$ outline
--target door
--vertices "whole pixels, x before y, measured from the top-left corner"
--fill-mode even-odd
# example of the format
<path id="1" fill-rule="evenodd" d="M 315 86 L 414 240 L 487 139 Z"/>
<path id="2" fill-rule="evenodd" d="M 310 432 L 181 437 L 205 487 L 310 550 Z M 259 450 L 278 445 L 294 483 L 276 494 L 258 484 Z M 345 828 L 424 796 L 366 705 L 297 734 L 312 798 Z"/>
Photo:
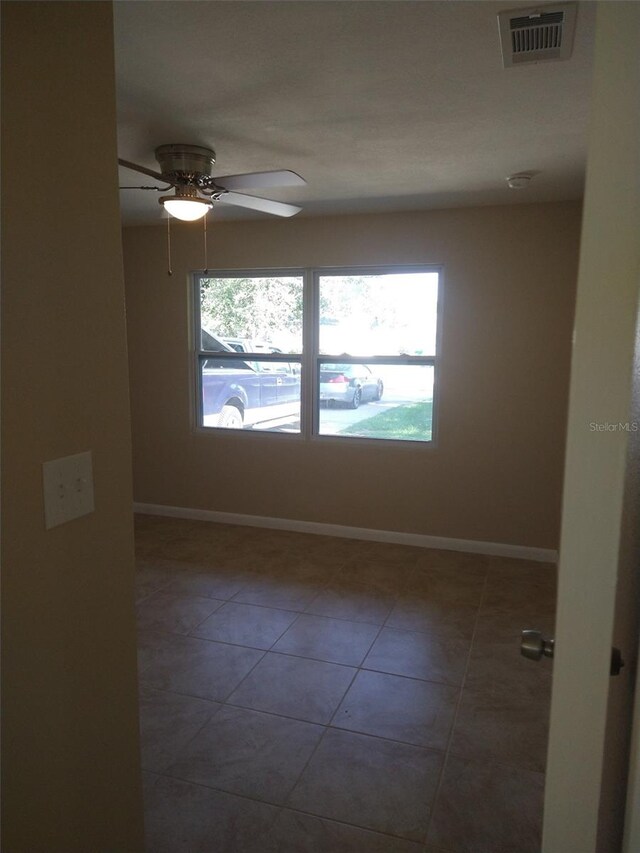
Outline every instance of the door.
<path id="1" fill-rule="evenodd" d="M 572 367 L 562 523 L 554 673 L 542 853 L 616 853 L 621 849 L 637 644 L 637 589 L 640 555 L 638 506 L 640 458 L 640 416 L 637 411 L 639 374 L 634 369 L 640 276 L 640 59 L 640 3 L 599 3 L 592 110 Z M 613 679 L 609 673 L 612 644 L 620 646 L 627 666 Z"/>
<path id="2" fill-rule="evenodd" d="M 288 407 L 287 411 L 299 418 L 300 414 L 299 405 L 301 397 L 301 385 L 300 372 L 295 372 L 298 365 L 289 363 L 276 363 L 273 366 L 277 373 L 278 391 L 278 400 L 279 404 L 286 404 Z"/>

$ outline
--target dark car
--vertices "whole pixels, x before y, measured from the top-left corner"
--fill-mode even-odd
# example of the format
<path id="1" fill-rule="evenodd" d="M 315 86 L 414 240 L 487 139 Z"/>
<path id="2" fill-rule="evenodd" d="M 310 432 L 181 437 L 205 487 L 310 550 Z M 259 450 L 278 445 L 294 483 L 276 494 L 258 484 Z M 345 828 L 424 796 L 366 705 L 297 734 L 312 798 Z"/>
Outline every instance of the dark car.
<path id="1" fill-rule="evenodd" d="M 331 402 L 344 404 L 355 410 L 362 403 L 381 400 L 383 392 L 383 381 L 373 373 L 367 365 L 357 364 L 322 364 L 320 368 L 320 375 L 319 398 L 321 402 Z"/>
<path id="2" fill-rule="evenodd" d="M 203 358 L 201 374 L 202 404 L 202 425 L 241 429 L 284 418 L 300 418 L 300 375 L 292 372 L 288 363 L 244 361 L 238 358 Z M 237 354 L 236 350 L 206 330 L 202 328 L 202 347 L 204 352 Z"/>

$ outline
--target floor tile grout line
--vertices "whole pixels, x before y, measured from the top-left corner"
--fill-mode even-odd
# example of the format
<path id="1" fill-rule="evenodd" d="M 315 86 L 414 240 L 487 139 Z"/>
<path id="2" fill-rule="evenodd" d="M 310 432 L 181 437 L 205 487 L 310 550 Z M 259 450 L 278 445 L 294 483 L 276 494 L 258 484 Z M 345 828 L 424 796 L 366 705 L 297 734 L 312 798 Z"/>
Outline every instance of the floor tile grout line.
<path id="1" fill-rule="evenodd" d="M 315 747 L 301 771 L 294 782 L 284 802 L 285 807 L 289 801 L 302 777 L 319 748 L 327 733 L 332 726 L 331 724 L 344 700 L 354 683 L 358 675 L 361 671 L 361 667 L 357 667 L 350 682 L 344 691 L 328 723 L 324 725 L 324 730 Z M 363 658 L 363 662 L 384 627 L 380 626 L 367 652 Z"/>
<path id="2" fill-rule="evenodd" d="M 376 668 L 369 666 L 365 666 L 365 661 L 359 664 L 345 662 L 299 654 L 294 652 L 278 650 L 272 647 L 266 650 L 267 653 L 319 663 L 324 663 L 340 667 L 352 669 L 368 673 L 374 673 L 426 684 L 448 687 L 457 690 L 461 690 L 461 683 L 457 683 L 429 678 L 424 678 Z M 229 645 L 240 648 L 245 648 L 255 651 L 266 651 L 261 648 L 213 640 L 208 640 L 223 645 Z M 381 632 L 381 628 L 373 642 L 375 643 Z M 198 636 L 193 639 L 200 639 Z"/>
<path id="3" fill-rule="evenodd" d="M 297 614 L 289 626 L 286 627 L 273 642 L 267 651 L 272 653 L 275 646 L 282 638 L 298 621 L 303 614 L 303 613 L 297 611 Z"/>
<path id="4" fill-rule="evenodd" d="M 264 715 L 287 721 L 297 722 L 317 727 L 326 728 L 329 724 L 321 722 L 307 719 L 300 717 L 295 717 L 281 713 L 276 712 L 237 703 L 233 703 L 228 700 L 225 700 L 219 703 L 222 706 L 237 710 Z"/>
<path id="5" fill-rule="evenodd" d="M 272 610 L 279 610 L 283 612 L 300 614 L 305 612 L 299 610 L 271 605 L 238 601 L 232 598 L 222 600 L 224 604 L 234 604 L 238 606 L 255 607 Z"/>
<path id="6" fill-rule="evenodd" d="M 304 612 L 296 611 L 285 611 L 283 612 L 296 613 L 296 617 L 291 624 L 286 628 L 281 633 L 268 649 L 245 645 L 238 643 L 231 643 L 201 636 L 193 635 L 193 631 L 199 626 L 195 626 L 186 634 L 169 631 L 160 631 L 168 637 L 187 637 L 213 643 L 220 645 L 228 645 L 239 648 L 246 648 L 255 651 L 263 652 L 262 656 L 256 663 L 252 669 L 244 678 L 248 677 L 253 670 L 264 658 L 267 653 L 277 654 L 306 660 L 322 662 L 345 667 L 354 668 L 360 671 L 369 671 L 378 672 L 401 678 L 406 678 L 417 681 L 437 684 L 441 684 L 455 688 L 460 687 L 458 685 L 440 681 L 435 681 L 397 673 L 388 673 L 383 670 L 377 670 L 364 665 L 367 657 L 383 630 L 388 627 L 386 623 L 392 613 L 393 609 L 392 607 L 386 621 L 381 625 L 376 625 L 378 630 L 374 638 L 371 642 L 364 656 L 359 664 L 347 663 L 316 658 L 285 651 L 278 651 L 274 649 L 275 646 L 288 630 L 296 624 L 301 615 L 311 615 Z M 222 608 L 229 601 L 219 600 L 222 604 L 201 621 L 204 622 Z M 409 633 L 423 634 L 428 632 L 420 632 L 417 631 Z M 318 617 L 321 618 L 331 619 L 335 617 Z M 245 678 L 234 688 L 237 689 Z M 353 622 L 353 620 L 338 620 L 341 621 L 348 621 Z M 372 624 L 370 623 L 356 623 L 355 624 Z M 226 700 L 211 700 L 214 701 L 227 701 Z M 234 692 L 233 689 L 227 698 Z M 394 630 L 404 630 L 402 629 L 391 629 Z"/>
<path id="7" fill-rule="evenodd" d="M 271 650 L 274 654 L 279 654 L 302 659 L 332 664 L 339 666 L 343 666 L 360 669 L 366 658 L 370 652 L 383 627 L 372 625 L 370 626 L 378 628 L 374 638 L 370 643 L 365 653 L 360 659 L 360 663 L 351 663 L 343 661 L 330 660 L 326 658 L 313 657 L 291 651 L 280 649 L 275 649 L 275 645 L 282 639 L 282 635 Z M 298 620 L 296 619 L 287 631 L 294 627 Z M 311 614 L 304 613 L 299 616 L 306 616 Z M 370 623 L 354 623 L 350 623 L 360 625 Z M 330 617 L 317 617 L 320 618 L 332 618 Z"/>
<path id="8" fill-rule="evenodd" d="M 335 823 L 339 825 L 364 831 L 385 838 L 402 841 L 415 845 L 419 845 L 422 843 L 406 836 L 394 834 L 380 829 L 375 829 L 370 826 L 366 826 L 363 824 L 349 823 L 348 821 L 299 808 L 284 805 L 281 810 L 295 813 L 322 820 L 331 823 Z M 437 853 L 449 853 L 449 851 L 437 851 Z M 298 853 L 304 853 L 301 849 Z"/>
<path id="9" fill-rule="evenodd" d="M 294 792 L 298 784 L 318 750 L 326 735 L 329 730 L 331 721 L 353 684 L 360 669 L 356 669 L 351 680 L 342 694 L 328 723 L 323 725 L 324 730 L 301 771 L 297 776 L 288 793 L 282 805 L 286 806 Z"/>
<path id="10" fill-rule="evenodd" d="M 144 771 L 157 776 L 154 786 L 161 778 L 181 782 L 199 788 L 248 801 L 262 805 L 266 805 L 278 811 L 273 822 L 285 811 L 300 814 L 343 826 L 371 833 L 383 837 L 419 845 L 420 843 L 406 836 L 398 835 L 360 824 L 353 823 L 333 817 L 271 801 L 258 798 L 245 793 L 241 793 L 201 782 L 195 782 L 181 776 L 173 776 L 166 772 L 150 771 Z M 450 852 L 442 849 L 442 853 Z"/>
<path id="11" fill-rule="evenodd" d="M 166 770 L 157 775 L 163 778 L 180 782 L 231 796 L 236 797 L 256 803 L 273 807 L 279 810 L 284 808 L 283 804 L 271 800 L 261 799 L 258 797 L 250 795 L 246 793 L 241 793 L 214 785 L 207 784 L 201 781 L 197 782 L 183 776 L 171 775 Z"/>
<path id="12" fill-rule="evenodd" d="M 196 624 L 191 627 L 187 635 L 187 636 L 191 636 L 192 631 L 196 630 L 208 620 L 212 616 L 218 612 L 224 607 L 227 602 L 223 599 L 209 599 L 212 601 L 218 601 L 220 602 L 218 606 L 206 616 Z"/>
<path id="13" fill-rule="evenodd" d="M 246 648 L 251 651 L 258 651 L 262 653 L 257 661 L 235 686 L 226 694 L 224 699 L 214 699 L 210 697 L 196 696 L 194 694 L 182 693 L 175 695 L 193 696 L 193 698 L 199 698 L 207 701 L 216 702 L 222 705 L 226 703 L 228 699 L 253 671 L 269 652 L 269 650 L 255 649 L 251 647 L 241 646 L 219 642 L 219 641 L 203 639 L 204 642 L 216 643 L 219 645 L 228 645 L 234 648 Z M 188 635 L 180 635 L 174 634 L 173 636 L 191 639 L 201 639 L 196 637 L 191 637 Z M 150 664 L 138 673 L 139 680 L 151 665 Z M 146 685 L 156 689 L 161 689 L 152 684 Z M 164 692 L 175 693 L 176 691 L 167 690 Z"/>
<path id="14" fill-rule="evenodd" d="M 441 686 L 449 687 L 457 690 L 461 690 L 461 684 L 449 681 L 437 680 L 430 678 L 423 678 L 416 676 L 408 675 L 404 673 L 394 672 L 369 666 L 365 666 L 364 663 L 359 667 L 363 672 L 370 672 L 382 675 L 387 675 L 399 678 L 402 678 L 421 683 L 430 684 Z"/>
<path id="15" fill-rule="evenodd" d="M 231 692 L 222 700 L 213 700 L 206 697 L 197 697 L 213 703 L 217 706 L 202 727 L 206 726 L 224 706 L 242 708 L 242 706 L 233 705 L 228 701 L 235 690 L 239 688 L 260 664 L 268 653 L 280 654 L 311 661 L 316 660 L 340 666 L 347 666 L 355 669 L 352 679 L 346 688 L 328 724 L 311 723 L 308 719 L 299 721 L 316 725 L 321 725 L 324 729 L 305 766 L 294 783 L 283 804 L 269 804 L 276 809 L 278 814 L 291 807 L 286 805 L 290 800 L 292 794 L 298 783 L 321 744 L 329 728 L 336 730 L 354 734 L 402 744 L 441 753 L 443 754 L 443 763 L 437 790 L 433 800 L 433 807 L 435 806 L 441 786 L 444 769 L 449 752 L 453 734 L 462 699 L 463 692 L 474 642 L 481 607 L 488 580 L 486 571 L 484 579 L 482 599 L 476 610 L 474 624 L 474 628 L 467 655 L 467 660 L 462 685 L 453 685 L 446 682 L 431 682 L 427 679 L 422 679 L 396 673 L 384 673 L 393 676 L 407 678 L 420 682 L 442 684 L 446 686 L 458 689 L 458 699 L 455 712 L 448 737 L 446 750 L 438 749 L 420 744 L 409 743 L 405 741 L 400 741 L 379 735 L 347 729 L 334 725 L 334 720 L 340 706 L 351 689 L 360 672 L 384 672 L 384 670 L 376 670 L 364 666 L 367 657 L 383 631 L 386 628 L 418 634 L 429 634 L 429 631 L 422 631 L 404 627 L 389 625 L 389 621 L 398 602 L 403 594 L 412 590 L 408 589 L 410 579 L 419 567 L 413 566 L 408 576 L 404 577 L 404 583 L 401 587 L 400 591 L 396 591 L 391 594 L 385 592 L 393 602 L 383 622 L 364 622 L 351 618 L 346 619 L 335 615 L 317 614 L 310 613 L 308 608 L 313 606 L 313 602 L 328 588 L 340 570 L 338 565 L 322 585 L 308 584 L 316 587 L 318 591 L 310 603 L 302 610 L 273 607 L 272 605 L 249 602 L 240 602 L 235 600 L 235 595 L 240 595 L 246 584 L 230 598 L 224 599 L 213 599 L 221 602 L 217 608 L 205 617 L 186 634 L 174 634 L 178 636 L 192 636 L 190 632 L 197 629 L 202 623 L 212 616 L 227 603 L 243 604 L 274 609 L 279 609 L 296 614 L 291 624 L 285 628 L 268 649 L 255 649 L 255 647 L 242 646 L 238 644 L 227 643 L 203 637 L 193 637 L 197 639 L 202 639 L 211 642 L 217 642 L 221 645 L 229 645 L 247 648 L 257 651 L 263 652 L 256 662 Z M 274 648 L 287 631 L 298 623 L 301 615 L 309 615 L 327 619 L 362 624 L 375 625 L 377 629 L 376 634 L 358 665 L 346 664 L 335 661 L 324 661 L 320 659 L 283 651 L 275 652 Z M 296 719 L 284 715 L 252 708 L 247 708 L 246 710 L 286 719 Z M 176 578 L 157 588 L 136 603 L 139 603 L 157 592 L 167 588 L 174 582 Z M 403 836 L 397 836 L 386 833 L 382 833 L 369 827 L 361 827 L 357 824 L 351 824 L 344 822 L 348 826 L 355 826 L 375 833 L 388 835 L 394 838 L 406 838 Z M 300 579 L 284 577 L 280 579 L 283 583 L 297 583 Z M 428 831 L 433 815 L 434 808 L 432 808 L 429 816 L 424 844 L 428 836 Z M 342 823 L 329 816 L 317 815 L 327 820 Z M 343 558 L 341 564 L 348 563 L 351 558 Z M 243 796 L 232 792 L 224 792 L 235 796 Z M 370 543 L 369 550 L 373 549 L 375 543 Z M 304 814 L 304 810 L 292 809 Z M 192 737 L 197 737 L 202 728 Z M 267 802 L 258 798 L 256 802 Z M 448 567 L 442 567 L 449 569 L 453 572 L 455 569 Z M 170 635 L 176 632 L 164 632 Z M 401 570 L 401 563 L 397 568 Z M 175 691 L 165 691 L 171 693 Z"/>
<path id="16" fill-rule="evenodd" d="M 150 592 L 140 598 L 135 598 L 135 605 L 136 607 L 144 602 L 149 598 L 157 593 L 162 591 L 166 589 L 176 580 L 172 578 L 171 580 L 167 581 L 167 583 L 155 588 Z"/>
<path id="17" fill-rule="evenodd" d="M 384 624 L 391 614 L 390 612 L 383 622 L 359 619 L 348 617 L 317 613 L 307 610 L 297 610 L 276 605 L 253 602 L 243 602 L 232 599 L 223 599 L 224 603 L 231 603 L 248 606 L 259 607 L 266 609 L 272 609 L 298 613 L 302 615 L 316 616 L 324 618 L 347 622 L 354 622 L 358 624 L 367 624 L 393 628 L 396 630 L 413 632 L 414 633 L 430 633 L 414 629 L 410 629 L 400 626 L 388 625 Z"/>
<path id="18" fill-rule="evenodd" d="M 272 650 L 274 646 L 289 628 L 287 627 L 264 653 L 251 669 L 229 693 L 222 702 L 223 705 L 226 705 L 231 697 L 242 685 L 249 677 L 258 666 Z M 298 615 L 293 621 L 292 625 L 295 624 L 301 614 L 299 612 Z M 230 704 L 229 703 L 231 707 L 236 707 Z"/>
<path id="19" fill-rule="evenodd" d="M 333 724 L 333 714 L 330 722 L 325 723 L 236 703 L 232 703 L 227 700 L 213 699 L 150 685 L 142 685 L 157 692 L 208 702 L 219 707 L 213 710 L 209 718 L 210 721 L 223 706 L 233 709 L 251 712 L 290 721 L 311 725 L 349 734 L 356 735 L 399 744 L 424 750 L 440 753 L 444 756 L 450 752 L 449 748 L 443 748 L 432 746 L 422 743 L 417 743 L 361 730 L 347 729 Z M 502 760 L 492 759 L 491 764 L 533 774 L 544 775 L 544 771 L 531 769 L 520 764 Z M 455 757 L 466 759 L 465 755 L 455 753 Z M 159 771 L 144 769 L 148 772 L 156 773 Z M 355 676 L 347 689 L 348 692 L 353 683 Z M 338 708 L 344 699 L 345 693 L 339 703 Z M 469 760 L 477 760 L 470 757 Z"/>
<path id="20" fill-rule="evenodd" d="M 256 662 L 240 681 L 231 689 L 224 699 L 220 700 L 221 704 L 223 705 L 227 704 L 228 700 L 232 695 L 244 682 L 253 672 L 256 668 L 264 659 L 269 652 L 267 649 L 260 657 Z"/>
<path id="21" fill-rule="evenodd" d="M 217 598 L 216 596 L 198 595 L 194 593 L 193 597 L 220 601 L 224 604 L 231 603 L 239 605 L 251 606 L 292 612 L 302 615 L 318 616 L 318 617 L 362 624 L 381 625 L 396 630 L 422 634 L 431 632 L 413 628 L 408 628 L 401 625 L 387 624 L 391 614 L 403 592 L 393 593 L 379 589 L 380 594 L 389 597 L 393 597 L 394 602 L 383 623 L 370 620 L 360 620 L 331 614 L 317 613 L 308 610 L 308 607 L 312 606 L 315 599 L 329 586 L 331 578 L 324 585 L 318 586 L 318 593 L 304 610 L 300 610 L 275 604 L 267 604 L 259 602 L 241 601 L 236 599 L 236 595 L 242 594 L 243 589 L 239 590 L 229 598 Z M 170 586 L 178 578 L 173 578 L 167 585 L 157 589 L 135 603 L 140 603 L 150 596 Z M 288 578 L 281 578 L 288 583 L 296 579 Z"/>
<path id="22" fill-rule="evenodd" d="M 427 751 L 441 753 L 444 757 L 445 749 L 424 744 L 407 741 L 392 737 L 359 730 L 343 728 L 332 723 L 334 712 L 329 722 L 321 722 L 293 716 L 237 703 L 233 703 L 228 700 L 212 699 L 192 694 L 179 692 L 149 685 L 144 685 L 156 691 L 186 698 L 198 699 L 219 706 L 212 713 L 210 719 L 223 707 L 256 713 L 289 721 L 298 722 L 344 733 L 356 735 L 399 744 Z M 355 675 L 338 704 L 338 708 L 356 677 Z"/>
<path id="23" fill-rule="evenodd" d="M 356 671 L 348 687 L 337 706 L 327 726 L 332 727 L 333 722 L 339 709 L 358 676 L 363 670 L 362 665 L 382 632 L 384 626 L 382 624 L 378 630 L 369 647 L 362 659 L 360 664 L 356 667 Z"/>
<path id="24" fill-rule="evenodd" d="M 365 665 L 368 656 L 383 630 L 390 630 L 419 635 L 434 636 L 430 631 L 419 631 L 397 627 L 387 624 L 392 615 L 392 610 L 383 624 L 361 622 L 319 615 L 316 617 L 359 625 L 369 625 L 378 629 L 361 662 L 357 664 L 300 654 L 292 651 L 276 650 L 275 646 L 282 638 L 298 621 L 301 616 L 316 615 L 300 611 L 264 607 L 264 609 L 280 609 L 284 612 L 296 615 L 293 621 L 281 632 L 273 643 L 267 648 L 212 638 L 193 633 L 207 620 L 218 613 L 226 604 L 235 603 L 227 600 L 208 598 L 209 601 L 220 601 L 218 606 L 187 632 L 174 631 L 161 627 L 141 627 L 142 631 L 160 634 L 168 638 L 188 638 L 219 645 L 277 654 L 308 660 L 367 670 L 409 679 L 448 685 L 454 687 L 460 686 L 451 682 L 441 681 L 389 671 Z M 443 634 L 435 638 L 446 642 L 449 638 Z M 477 621 L 480 610 L 479 605 L 473 620 Z M 469 642 L 470 648 L 475 634 L 475 629 Z M 245 605 L 249 606 L 262 606 L 260 605 Z"/>
<path id="25" fill-rule="evenodd" d="M 523 774 L 534 774 L 540 776 L 545 777 L 545 771 L 531 769 L 530 767 L 526 767 L 521 764 L 513 763 L 508 761 L 500 760 L 492 758 L 488 758 L 484 763 L 489 763 L 493 766 L 511 769 Z M 483 760 L 476 757 L 470 757 L 457 753 L 452 753 L 450 749 L 447 750 L 447 757 L 457 758 L 475 763 L 481 763 Z"/>
<path id="26" fill-rule="evenodd" d="M 223 707 L 222 703 L 216 703 L 218 707 L 214 709 L 205 721 L 188 741 L 182 745 L 181 751 L 184 753 L 195 739 L 195 738 L 199 736 L 206 726 L 219 714 Z M 165 773 L 168 768 L 165 768 Z"/>
<path id="27" fill-rule="evenodd" d="M 325 616 L 320 614 L 313 614 L 305 611 L 298 612 L 297 617 L 291 625 L 286 629 L 284 633 L 292 629 L 301 617 L 309 617 L 319 619 L 333 620 L 335 621 L 346 622 L 350 624 L 361 625 L 371 624 L 372 623 L 355 622 L 354 620 L 334 619 L 334 617 Z M 283 635 L 281 635 L 275 643 L 279 642 Z"/>
<path id="28" fill-rule="evenodd" d="M 206 598 L 210 600 L 219 600 L 224 604 L 235 604 L 239 606 L 254 607 L 259 607 L 265 609 L 274 610 L 301 615 L 316 616 L 320 618 L 332 619 L 343 622 L 350 622 L 358 624 L 364 624 L 373 625 L 378 627 L 382 624 L 377 621 L 361 620 L 331 615 L 315 613 L 305 610 L 298 610 L 275 605 L 236 601 L 232 598 L 228 599 L 216 599 L 210 596 L 193 596 Z M 395 630 L 412 630 L 410 629 L 398 628 Z M 413 631 L 413 633 L 426 633 L 419 631 Z"/>
<path id="29" fill-rule="evenodd" d="M 483 602 L 486 594 L 488 579 L 488 567 L 485 575 L 482 592 L 477 610 L 463 678 L 447 741 L 442 765 L 437 786 L 432 801 L 427 824 L 427 829 L 424 843 L 425 853 L 429 853 L 427 847 L 429 834 L 436 809 L 438 800 L 444 780 L 444 776 L 448 761 L 450 748 L 464 693 L 464 689 L 472 655 L 474 641 L 478 625 Z"/>
<path id="30" fill-rule="evenodd" d="M 443 750 L 442 765 L 438 782 L 434 796 L 429 808 L 424 836 L 422 841 L 423 847 L 426 847 L 429 830 L 434 811 L 447 757 L 447 750 Z M 402 593 L 407 594 L 410 592 L 410 580 L 418 569 L 414 566 L 409 575 L 401 592 L 395 597 L 395 601 L 382 626 L 381 631 L 385 628 L 390 627 L 388 623 L 394 612 Z M 462 692 L 462 685 L 464 682 L 464 674 L 463 681 L 460 687 L 454 715 L 451 724 L 450 735 L 446 745 L 448 749 L 449 740 L 455 723 L 455 717 L 461 700 Z M 472 641 L 470 642 L 468 656 L 471 653 Z M 480 605 L 478 605 L 477 613 L 479 613 Z"/>
<path id="31" fill-rule="evenodd" d="M 151 598 L 162 593 L 166 595 L 168 594 L 177 599 L 197 599 L 203 601 L 215 601 L 225 604 L 228 600 L 218 595 L 206 595 L 195 592 L 181 590 L 171 591 L 171 587 L 176 582 L 177 578 L 173 578 L 168 584 L 158 588 L 148 595 L 136 602 L 137 605 L 147 601 Z"/>
<path id="32" fill-rule="evenodd" d="M 444 748 L 434 746 L 423 743 L 417 743 L 413 741 L 408 741 L 393 737 L 376 734 L 358 729 L 348 729 L 333 723 L 333 721 L 326 726 L 335 731 L 350 734 L 373 738 L 377 740 L 380 740 L 431 752 L 439 753 L 444 756 L 445 752 Z"/>
<path id="33" fill-rule="evenodd" d="M 408 842 L 414 844 L 421 844 L 417 842 L 404 836 L 397 835 L 377 829 L 372 829 L 371 827 L 353 823 L 333 817 L 329 817 L 318 813 L 299 808 L 295 808 L 288 806 L 282 806 L 283 811 L 289 811 L 307 816 L 316 818 L 348 827 L 363 830 L 373 834 L 396 840 L 396 839 Z M 448 853 L 448 851 L 442 851 L 442 853 Z"/>
<path id="34" fill-rule="evenodd" d="M 159 634 L 169 639 L 191 639 L 221 646 L 230 646 L 234 648 L 243 648 L 253 651 L 257 651 L 312 661 L 331 664 L 338 666 L 350 668 L 360 668 L 371 669 L 360 664 L 349 663 L 312 657 L 288 651 L 276 650 L 274 647 L 284 634 L 297 622 L 297 617 L 278 637 L 271 646 L 267 648 L 221 640 L 190 633 L 183 633 L 164 629 L 142 628 L 141 630 L 148 633 Z M 382 630 L 382 626 L 371 626 L 379 629 L 376 634 L 375 642 Z M 423 681 L 428 679 L 421 679 L 411 676 L 399 676 Z M 370 646 L 366 653 L 365 659 L 370 650 Z M 215 615 L 216 611 L 209 615 Z M 302 616 L 307 614 L 297 614 Z M 395 673 L 386 673 L 392 675 Z"/>

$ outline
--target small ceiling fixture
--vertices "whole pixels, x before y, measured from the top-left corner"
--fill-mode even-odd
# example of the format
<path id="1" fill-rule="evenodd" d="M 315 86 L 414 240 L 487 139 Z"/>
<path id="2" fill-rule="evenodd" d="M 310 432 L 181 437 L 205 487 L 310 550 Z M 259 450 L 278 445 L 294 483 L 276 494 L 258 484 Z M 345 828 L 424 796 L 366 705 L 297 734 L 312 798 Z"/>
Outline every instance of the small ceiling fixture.
<path id="1" fill-rule="evenodd" d="M 515 190 L 520 190 L 528 187 L 533 177 L 531 173 L 525 172 L 519 173 L 507 177 L 506 181 L 509 188 Z"/>
<path id="2" fill-rule="evenodd" d="M 175 194 L 170 196 L 163 196 L 159 198 L 159 202 L 170 215 L 184 221 L 196 221 L 206 215 L 208 211 L 213 208 L 213 201 L 200 197 L 196 189 L 192 187 L 185 186 L 185 187 L 178 186 L 175 190 Z"/>

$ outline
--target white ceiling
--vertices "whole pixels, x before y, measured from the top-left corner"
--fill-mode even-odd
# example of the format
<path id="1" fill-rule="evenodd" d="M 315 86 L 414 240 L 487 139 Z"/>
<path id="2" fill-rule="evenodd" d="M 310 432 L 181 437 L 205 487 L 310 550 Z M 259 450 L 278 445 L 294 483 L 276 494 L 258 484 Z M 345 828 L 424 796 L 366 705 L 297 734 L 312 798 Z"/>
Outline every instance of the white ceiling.
<path id="1" fill-rule="evenodd" d="M 254 193 L 304 206 L 302 215 L 433 208 L 579 198 L 582 194 L 596 3 L 579 2 L 576 38 L 571 60 L 502 69 L 496 12 L 531 5 L 525 1 L 332 0 L 230 0 L 162 2 L 115 2 L 115 29 L 119 156 L 157 170 L 153 148 L 170 142 L 212 146 L 218 155 L 214 175 L 288 168 L 304 175 L 308 186 Z M 162 216 L 156 193 L 125 189 L 121 193 L 123 221 L 127 224 L 159 222 Z M 506 188 L 504 177 L 525 169 L 539 172 L 528 189 L 517 193 Z M 221 218 L 266 217 L 262 214 L 220 205 L 213 214 Z M 121 168 L 121 184 L 150 184 L 154 181 Z"/>

